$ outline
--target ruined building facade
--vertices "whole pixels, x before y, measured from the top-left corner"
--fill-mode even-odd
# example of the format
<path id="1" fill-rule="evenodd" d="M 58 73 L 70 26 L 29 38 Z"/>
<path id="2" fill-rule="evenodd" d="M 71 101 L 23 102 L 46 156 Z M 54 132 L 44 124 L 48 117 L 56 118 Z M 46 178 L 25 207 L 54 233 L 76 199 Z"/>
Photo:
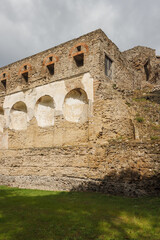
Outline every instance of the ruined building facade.
<path id="1" fill-rule="evenodd" d="M 145 47 L 136 47 L 121 53 L 116 45 L 100 29 L 35 55 L 16 62 L 0 69 L 0 184 L 28 188 L 33 188 L 55 190 L 89 190 L 100 191 L 113 194 L 123 194 L 131 196 L 147 194 L 158 194 L 160 190 L 159 184 L 160 156 L 160 94 L 160 57 L 156 56 L 155 50 Z"/>

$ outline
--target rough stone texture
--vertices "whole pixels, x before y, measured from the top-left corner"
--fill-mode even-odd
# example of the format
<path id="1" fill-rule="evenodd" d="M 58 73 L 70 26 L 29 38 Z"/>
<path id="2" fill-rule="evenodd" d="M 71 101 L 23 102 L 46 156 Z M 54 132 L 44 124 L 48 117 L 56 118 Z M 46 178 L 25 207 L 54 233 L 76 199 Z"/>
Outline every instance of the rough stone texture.
<path id="1" fill-rule="evenodd" d="M 100 191 L 113 194 L 123 194 L 129 196 L 156 195 L 160 193 L 159 183 L 160 159 L 160 82 L 160 58 L 155 54 L 155 50 L 139 46 L 121 53 L 115 44 L 99 29 L 86 35 L 14 63 L 0 69 L 0 175 L 0 184 L 22 187 L 56 190 L 77 190 Z M 105 57 L 110 58 L 111 66 L 109 78 L 105 72 Z"/>
<path id="2" fill-rule="evenodd" d="M 106 145 L 75 146 L 59 147 L 50 148 L 22 149 L 18 151 L 14 150 L 5 150 L 1 155 L 0 164 L 4 166 L 0 170 L 0 183 L 13 186 L 57 190 L 90 190 L 101 191 L 114 194 L 123 194 L 131 196 L 138 196 L 144 194 L 158 194 L 160 189 L 159 182 L 160 178 L 159 171 L 160 157 L 159 159 L 160 144 L 133 142 L 128 143 L 120 141 L 113 141 Z"/>

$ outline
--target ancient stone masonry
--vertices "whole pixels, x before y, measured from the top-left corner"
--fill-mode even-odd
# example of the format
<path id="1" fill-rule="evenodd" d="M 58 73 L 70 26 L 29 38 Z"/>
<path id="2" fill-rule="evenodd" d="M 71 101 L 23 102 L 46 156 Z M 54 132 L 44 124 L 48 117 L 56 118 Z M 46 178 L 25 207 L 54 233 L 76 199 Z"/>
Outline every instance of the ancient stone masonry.
<path id="1" fill-rule="evenodd" d="M 148 194 L 156 195 L 160 193 L 159 182 L 160 176 L 160 58 L 156 55 L 155 50 L 139 46 L 121 53 L 116 45 L 99 29 L 83 36 L 37 54 L 4 67 L 0 68 L 0 184 L 13 186 L 54 190 L 78 190 L 99 191 L 114 194 L 124 194 L 130 196 L 136 196 Z"/>

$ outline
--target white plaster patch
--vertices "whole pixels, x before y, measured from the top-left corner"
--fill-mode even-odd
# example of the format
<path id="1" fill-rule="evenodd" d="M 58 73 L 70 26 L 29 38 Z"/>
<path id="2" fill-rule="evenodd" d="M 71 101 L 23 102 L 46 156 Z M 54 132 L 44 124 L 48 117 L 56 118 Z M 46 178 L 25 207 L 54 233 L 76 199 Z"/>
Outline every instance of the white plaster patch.
<path id="1" fill-rule="evenodd" d="M 3 108 L 4 109 L 11 109 L 12 107 L 15 103 L 20 101 L 25 102 L 25 96 L 23 92 L 19 92 L 11 95 L 6 96 L 4 101 Z"/>
<path id="2" fill-rule="evenodd" d="M 87 93 L 88 99 L 92 101 L 92 103 L 94 99 L 93 95 L 94 97 L 93 92 L 93 79 L 90 74 L 91 73 L 85 73 L 82 78 L 82 83 L 84 87 L 85 92 Z"/>
<path id="3" fill-rule="evenodd" d="M 20 101 L 16 103 L 15 103 L 12 108 L 10 112 L 10 123 L 9 127 L 10 129 L 19 130 L 26 130 L 27 128 L 27 108 L 25 104 L 21 101 Z"/>
<path id="4" fill-rule="evenodd" d="M 43 127 L 53 126 L 54 124 L 54 106 L 53 99 L 49 96 L 44 96 L 40 98 L 37 103 L 35 109 L 35 116 L 37 120 L 38 126 Z"/>
<path id="5" fill-rule="evenodd" d="M 23 112 L 19 111 L 13 111 L 10 115 L 10 129 L 19 130 L 26 130 L 27 128 L 27 114 Z"/>
<path id="6" fill-rule="evenodd" d="M 63 111 L 64 115 L 66 120 L 72 122 L 84 122 L 87 120 L 88 116 L 88 102 L 86 93 L 81 89 L 75 89 L 71 91 L 67 94 L 67 95 L 64 102 Z"/>
<path id="7" fill-rule="evenodd" d="M 62 114 L 64 101 L 67 92 L 65 84 L 65 81 L 58 81 L 54 82 L 28 90 L 29 91 L 15 93 L 7 96 L 5 98 L 3 106 L 5 113 L 5 123 L 6 127 L 12 128 L 20 130 L 26 130 L 26 121 L 29 122 L 35 115 L 39 122 L 40 126 L 53 126 L 55 113 Z M 72 104 L 72 110 L 68 108 L 67 112 L 71 111 L 73 116 L 73 112 L 75 112 L 73 121 L 79 121 L 78 118 L 82 119 L 86 114 L 80 114 L 83 113 L 88 112 L 88 111 L 84 105 L 83 100 L 77 99 L 74 98 L 74 104 Z M 91 74 L 87 73 L 83 76 L 81 81 L 87 94 L 89 100 L 93 103 L 93 80 L 90 75 Z M 41 105 L 38 106 L 36 111 L 36 104 L 38 99 L 46 95 L 48 95 L 53 98 L 54 106 L 54 115 L 52 110 Z M 11 114 L 11 109 L 14 104 L 21 101 L 25 103 L 27 107 L 27 113 L 15 113 L 15 112 Z M 18 127 L 18 121 L 17 124 L 15 119 L 18 118 L 21 123 L 21 127 Z M 45 115 L 50 116 L 47 121 Z M 67 106 L 66 104 L 66 110 L 69 105 L 69 101 Z M 42 116 L 42 111 L 45 116 Z M 25 121 L 23 126 L 22 121 Z M 40 116 L 42 120 L 40 121 Z"/>
<path id="8" fill-rule="evenodd" d="M 34 116 L 34 110 L 36 102 L 36 97 L 37 95 L 36 88 L 32 89 L 31 89 L 27 91 L 26 92 L 24 98 L 25 96 L 25 102 L 27 106 L 27 121 L 29 122 Z"/>
<path id="9" fill-rule="evenodd" d="M 58 81 L 60 82 L 55 82 L 42 86 L 35 88 L 36 94 L 36 102 L 41 97 L 45 95 L 48 95 L 52 97 L 54 101 L 55 106 L 55 110 L 62 111 L 62 108 L 65 96 L 67 93 L 65 86 L 65 85 L 64 81 Z"/>
<path id="10" fill-rule="evenodd" d="M 53 91 L 53 96 L 55 104 L 55 109 L 58 111 L 62 111 L 64 100 L 67 93 L 65 83 L 64 81 L 59 81 L 61 82 L 55 82 L 53 86 L 54 86 Z"/>
<path id="11" fill-rule="evenodd" d="M 14 120 L 13 116 L 10 115 L 12 106 L 17 102 L 21 102 L 19 101 L 24 102 L 25 100 L 25 96 L 23 92 L 19 92 L 11 95 L 6 96 L 4 101 L 3 108 L 5 112 L 5 115 L 6 127 L 8 127 L 12 129 L 14 129 L 12 125 L 13 122 L 16 122 L 16 120 Z M 12 124 L 11 122 L 12 120 Z"/>

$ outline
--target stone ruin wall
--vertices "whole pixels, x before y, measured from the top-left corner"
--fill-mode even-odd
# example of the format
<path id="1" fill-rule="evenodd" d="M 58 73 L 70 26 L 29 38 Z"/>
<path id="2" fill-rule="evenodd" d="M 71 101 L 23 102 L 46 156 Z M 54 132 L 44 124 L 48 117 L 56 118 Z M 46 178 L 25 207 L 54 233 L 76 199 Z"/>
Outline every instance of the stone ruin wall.
<path id="1" fill-rule="evenodd" d="M 127 59 L 130 65 L 134 70 L 135 77 L 134 84 L 135 89 L 142 89 L 153 90 L 156 86 L 160 86 L 160 58 L 156 55 L 156 51 L 153 49 L 146 47 L 138 46 L 123 52 L 123 56 Z"/>
<path id="2" fill-rule="evenodd" d="M 159 162 L 159 145 L 143 138 L 144 134 L 141 130 L 140 125 L 136 123 L 135 118 L 136 112 L 134 106 L 130 107 L 126 102 L 130 103 L 133 90 L 143 86 L 145 75 L 138 72 L 133 66 L 133 52 L 121 53 L 117 47 L 110 41 L 100 29 L 91 33 L 7 66 L 0 69 L 0 78 L 2 82 L 6 78 L 6 90 L 1 83 L 0 107 L 0 184 L 22 187 L 56 190 L 88 190 L 101 191 L 114 194 L 123 194 L 131 196 L 147 194 L 158 194 L 157 182 L 160 167 Z M 105 75 L 104 66 L 105 54 L 113 61 L 112 80 Z M 84 65 L 78 67 L 75 61 L 75 56 L 84 55 Z M 155 60 L 154 51 L 150 51 L 149 55 Z M 50 67 L 54 66 L 54 74 L 50 72 Z M 140 82 L 135 85 L 138 75 Z"/>

